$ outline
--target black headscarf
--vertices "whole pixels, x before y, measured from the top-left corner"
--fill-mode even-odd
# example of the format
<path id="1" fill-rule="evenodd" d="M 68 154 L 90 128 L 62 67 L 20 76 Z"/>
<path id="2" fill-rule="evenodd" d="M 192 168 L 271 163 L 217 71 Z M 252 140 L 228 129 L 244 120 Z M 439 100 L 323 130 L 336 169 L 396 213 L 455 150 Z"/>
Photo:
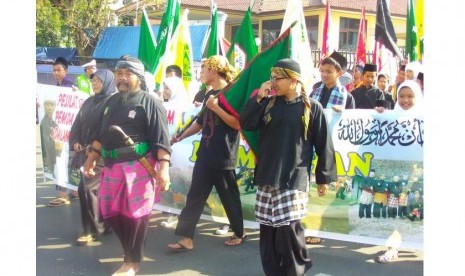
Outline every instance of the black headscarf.
<path id="1" fill-rule="evenodd" d="M 108 96 L 116 92 L 116 85 L 114 75 L 110 70 L 106 69 L 98 69 L 95 73 L 91 75 L 91 79 L 95 76 L 96 76 L 102 81 L 103 85 L 102 91 L 98 94 L 95 95 L 95 100 L 99 100 Z"/>

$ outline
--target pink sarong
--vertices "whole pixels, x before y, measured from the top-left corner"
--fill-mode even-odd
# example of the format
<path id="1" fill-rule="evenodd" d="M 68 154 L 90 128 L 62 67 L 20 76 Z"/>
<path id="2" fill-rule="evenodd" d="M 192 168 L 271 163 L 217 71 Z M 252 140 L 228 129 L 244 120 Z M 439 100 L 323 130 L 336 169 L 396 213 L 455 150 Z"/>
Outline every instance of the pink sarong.
<path id="1" fill-rule="evenodd" d="M 111 168 L 104 167 L 102 174 L 101 184 L 99 192 L 99 202 L 102 215 L 104 219 L 112 216 L 121 215 L 131 218 L 139 218 L 151 213 L 155 197 L 155 181 L 138 160 L 114 164 Z M 151 153 L 144 156 L 154 168 L 157 165 Z"/>

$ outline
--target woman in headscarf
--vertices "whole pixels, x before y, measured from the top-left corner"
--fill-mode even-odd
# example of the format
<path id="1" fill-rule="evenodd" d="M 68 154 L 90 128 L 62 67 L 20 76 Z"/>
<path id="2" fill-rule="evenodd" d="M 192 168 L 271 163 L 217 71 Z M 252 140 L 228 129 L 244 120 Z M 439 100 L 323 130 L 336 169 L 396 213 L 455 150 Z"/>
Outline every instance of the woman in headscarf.
<path id="1" fill-rule="evenodd" d="M 421 91 L 421 88 L 418 83 L 414 80 L 406 80 L 399 86 L 398 91 L 397 101 L 394 107 L 394 110 L 404 110 L 415 111 L 423 109 L 423 95 Z"/>
<path id="2" fill-rule="evenodd" d="M 91 75 L 91 83 L 93 91 L 96 94 L 85 100 L 80 109 L 72 126 L 69 141 L 70 147 L 74 152 L 77 157 L 78 166 L 82 166 L 86 159 L 87 151 L 86 149 L 93 140 L 92 136 L 98 131 L 97 127 L 99 124 L 97 114 L 102 114 L 104 104 L 109 97 L 116 91 L 116 87 L 113 73 L 109 70 L 105 69 L 100 69 Z M 76 245 L 84 245 L 97 239 L 98 235 L 111 232 L 110 228 L 105 226 L 100 215 L 98 200 L 98 192 L 100 185 L 100 177 L 103 166 L 103 160 L 101 157 L 97 162 L 95 170 L 95 176 L 88 178 L 81 173 L 81 178 L 78 189 L 81 211 L 81 217 L 83 230 L 83 234 L 76 241 Z"/>

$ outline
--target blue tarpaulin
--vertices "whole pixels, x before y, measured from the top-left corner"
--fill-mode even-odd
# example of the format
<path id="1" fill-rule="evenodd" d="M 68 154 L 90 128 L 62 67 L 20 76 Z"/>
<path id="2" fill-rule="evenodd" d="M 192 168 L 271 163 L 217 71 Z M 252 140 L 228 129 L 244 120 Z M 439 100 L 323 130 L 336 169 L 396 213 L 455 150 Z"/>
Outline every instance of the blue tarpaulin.
<path id="1" fill-rule="evenodd" d="M 79 65 L 79 61 L 77 57 L 77 52 L 76 48 L 69 48 L 47 47 L 36 47 L 36 63 L 53 63 L 57 57 L 62 57 L 66 59 L 70 64 Z"/>
<path id="2" fill-rule="evenodd" d="M 140 26 L 127 26 L 121 27 L 109 27 L 105 29 L 100 38 L 94 51 L 93 56 L 96 59 L 118 59 L 123 55 L 131 55 L 137 57 L 138 53 L 139 44 Z M 201 61 L 202 57 L 202 47 L 209 25 L 192 25 L 189 27 L 191 38 L 194 61 Z M 155 37 L 157 36 L 159 26 L 151 26 Z"/>

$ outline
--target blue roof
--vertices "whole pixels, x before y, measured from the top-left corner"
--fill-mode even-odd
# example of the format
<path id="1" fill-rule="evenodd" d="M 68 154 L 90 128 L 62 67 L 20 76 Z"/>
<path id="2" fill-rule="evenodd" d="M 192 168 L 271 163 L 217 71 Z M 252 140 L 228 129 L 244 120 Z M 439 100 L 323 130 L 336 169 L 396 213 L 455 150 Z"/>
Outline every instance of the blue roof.
<path id="1" fill-rule="evenodd" d="M 102 34 L 93 53 L 93 57 L 96 59 L 119 59 L 122 55 L 126 55 L 126 54 L 138 57 L 140 26 L 121 26 L 117 27 L 107 27 Z M 193 61 L 201 61 L 202 57 L 202 47 L 209 25 L 192 25 L 189 27 L 193 52 Z M 159 26 L 151 26 L 155 37 L 157 36 Z"/>

